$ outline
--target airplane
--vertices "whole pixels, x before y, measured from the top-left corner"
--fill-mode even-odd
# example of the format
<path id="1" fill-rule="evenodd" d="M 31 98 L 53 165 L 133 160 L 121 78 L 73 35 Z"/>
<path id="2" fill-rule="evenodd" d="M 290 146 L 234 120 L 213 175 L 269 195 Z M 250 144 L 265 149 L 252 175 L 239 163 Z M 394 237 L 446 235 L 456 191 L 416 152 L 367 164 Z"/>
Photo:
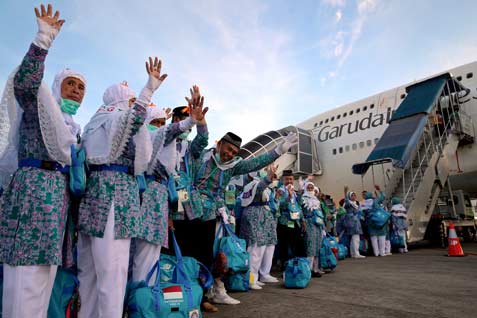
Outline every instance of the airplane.
<path id="1" fill-rule="evenodd" d="M 280 165 L 280 170 L 292 169 L 297 176 L 306 177 L 313 174 L 315 184 L 337 201 L 345 196 L 342 188 L 346 185 L 360 197 L 362 190 L 373 191 L 375 183 L 381 186 L 387 195 L 398 194 L 406 199 L 405 204 L 410 212 L 410 228 L 408 235 L 409 242 L 422 240 L 434 208 L 438 202 L 439 192 L 461 190 L 473 198 L 477 198 L 477 149 L 475 137 L 475 123 L 477 123 L 477 61 L 412 82 L 330 110 L 310 118 L 295 125 L 260 135 L 242 147 L 240 154 L 243 158 L 253 157 L 271 149 L 280 141 L 283 135 L 290 131 L 296 131 L 299 136 L 299 145 L 294 149 L 277 160 Z M 413 96 L 419 96 L 418 88 L 440 80 L 445 85 L 440 96 L 436 99 L 432 112 L 425 116 L 421 116 L 423 124 L 419 131 L 421 138 L 412 149 L 408 149 L 409 161 L 406 166 L 398 166 L 397 161 L 384 158 L 368 162 L 363 169 L 362 174 L 353 174 L 352 167 L 359 163 L 365 163 L 374 149 L 386 147 L 381 140 L 390 126 L 390 122 L 401 105 L 412 103 Z M 438 139 L 434 134 L 435 114 L 448 115 L 453 118 L 451 114 L 457 107 L 459 124 L 446 120 L 446 131 L 437 135 L 446 137 Z M 465 134 L 456 132 L 456 126 L 466 130 Z M 386 142 L 393 140 L 392 136 L 387 136 Z M 427 165 L 433 165 L 432 169 L 427 169 Z M 413 89 L 412 96 L 406 99 Z M 420 159 L 424 154 L 427 159 Z M 471 224 L 475 228 L 475 220 Z"/>

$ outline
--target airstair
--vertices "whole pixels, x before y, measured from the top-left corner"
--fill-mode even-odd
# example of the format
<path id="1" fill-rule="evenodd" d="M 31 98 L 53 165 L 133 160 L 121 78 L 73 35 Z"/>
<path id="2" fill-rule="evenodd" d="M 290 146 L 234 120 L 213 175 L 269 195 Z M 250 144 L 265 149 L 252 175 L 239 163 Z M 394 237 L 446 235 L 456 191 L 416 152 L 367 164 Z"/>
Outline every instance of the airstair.
<path id="1" fill-rule="evenodd" d="M 423 239 L 429 222 L 441 190 L 446 185 L 450 172 L 450 161 L 459 146 L 464 144 L 473 143 L 474 137 L 474 132 L 472 120 L 460 107 L 458 95 L 465 88 L 447 73 L 413 85 L 406 88 L 407 95 L 392 117 L 388 127 L 382 137 L 365 162 L 353 165 L 353 173 L 364 176 L 370 167 L 381 165 L 391 162 L 393 166 L 393 171 L 384 190 L 387 198 L 388 205 L 392 197 L 400 197 L 408 212 L 408 242 L 415 242 Z"/>
<path id="2" fill-rule="evenodd" d="M 277 161 L 279 165 L 278 173 L 284 170 L 291 169 L 294 174 L 303 176 L 314 175 L 318 175 L 322 172 L 317 150 L 317 145 L 313 140 L 311 132 L 294 126 L 289 126 L 279 130 L 267 132 L 257 137 L 243 146 L 238 154 L 244 159 L 251 158 L 269 151 L 277 147 L 288 133 L 293 132 L 298 135 L 298 145 L 289 150 L 286 154 L 282 155 Z"/>

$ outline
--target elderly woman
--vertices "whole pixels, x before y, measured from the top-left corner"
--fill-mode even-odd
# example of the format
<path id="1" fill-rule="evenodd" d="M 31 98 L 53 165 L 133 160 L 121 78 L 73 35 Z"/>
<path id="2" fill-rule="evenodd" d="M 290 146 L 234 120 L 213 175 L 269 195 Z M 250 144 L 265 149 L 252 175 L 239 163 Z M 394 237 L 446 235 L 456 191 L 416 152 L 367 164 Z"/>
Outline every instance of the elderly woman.
<path id="1" fill-rule="evenodd" d="M 41 4 L 41 11 L 35 8 L 39 30 L 20 66 L 8 80 L 0 108 L 0 120 L 5 121 L 0 126 L 0 182 L 6 185 L 5 192 L 0 200 L 0 262 L 4 264 L 3 317 L 46 317 L 49 300 L 58 265 L 62 262 L 62 248 L 69 198 L 67 176 L 72 155 L 71 151 L 76 145 L 79 126 L 72 119 L 85 95 L 86 82 L 83 76 L 71 70 L 63 70 L 54 78 L 52 93 L 42 80 L 44 72 L 44 63 L 51 44 L 63 25 L 64 20 L 59 20 L 59 11 L 53 12 L 51 5 L 46 8 Z"/>
<path id="2" fill-rule="evenodd" d="M 357 197 L 355 192 L 348 191 L 348 187 L 345 187 L 345 202 L 344 207 L 346 211 L 346 215 L 344 216 L 343 223 L 345 230 L 345 234 L 350 237 L 350 254 L 352 258 L 365 258 L 365 256 L 360 255 L 359 251 L 360 235 L 363 234 L 360 220 L 361 212 Z"/>
<path id="3" fill-rule="evenodd" d="M 128 273 L 130 239 L 142 235 L 143 218 L 140 208 L 140 191 L 146 188 L 144 173 L 150 161 L 152 150 L 150 135 L 144 123 L 147 116 L 146 108 L 150 103 L 153 94 L 168 75 L 161 75 L 161 61 L 150 58 L 145 67 L 150 78 L 137 99 L 135 94 L 125 83 L 113 85 L 106 90 L 103 96 L 103 104 L 85 128 L 82 141 L 87 154 L 86 158 L 91 173 L 88 179 L 86 192 L 80 204 L 79 213 L 78 265 L 79 273 L 81 304 L 80 317 L 121 317 Z"/>
<path id="4" fill-rule="evenodd" d="M 305 238 L 306 254 L 309 260 L 312 271 L 312 275 L 315 277 L 321 277 L 319 256 L 323 237 L 323 233 L 325 229 L 325 218 L 321 206 L 320 200 L 316 197 L 315 192 L 316 187 L 311 181 L 305 182 L 304 193 L 301 198 L 303 215 L 305 220 L 306 227 Z"/>

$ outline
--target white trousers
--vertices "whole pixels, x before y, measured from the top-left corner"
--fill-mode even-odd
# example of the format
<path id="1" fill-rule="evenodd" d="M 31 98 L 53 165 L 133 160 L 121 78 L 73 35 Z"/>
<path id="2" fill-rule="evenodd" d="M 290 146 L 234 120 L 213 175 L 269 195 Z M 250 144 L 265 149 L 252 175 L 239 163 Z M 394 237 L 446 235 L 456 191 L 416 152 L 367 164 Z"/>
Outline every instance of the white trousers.
<path id="1" fill-rule="evenodd" d="M 387 240 L 386 238 L 385 243 L 385 254 L 391 254 L 391 244 L 390 240 Z"/>
<path id="2" fill-rule="evenodd" d="M 136 240 L 136 250 L 133 257 L 133 265 L 132 280 L 136 282 L 146 279 L 147 275 L 156 262 L 158 261 L 160 257 L 161 245 L 152 244 L 142 240 Z M 154 273 L 148 283 L 149 287 L 153 285 L 156 277 L 156 273 Z"/>
<path id="3" fill-rule="evenodd" d="M 262 261 L 259 269 L 259 273 L 260 277 L 265 277 L 270 275 L 270 271 L 271 271 L 274 253 L 275 249 L 275 245 L 268 245 L 270 246 L 266 246 Z"/>
<path id="4" fill-rule="evenodd" d="M 255 244 L 252 246 L 248 246 L 247 250 L 250 256 L 250 271 L 253 276 L 253 284 L 255 284 L 259 278 L 259 276 L 264 277 L 270 275 L 271 266 L 272 266 L 273 255 L 275 247 L 274 245 L 268 246 L 258 246 Z"/>
<path id="5" fill-rule="evenodd" d="M 262 262 L 263 256 L 265 252 L 266 246 L 258 246 L 255 244 L 253 245 L 248 247 L 247 250 L 249 254 L 250 258 L 250 271 L 252 275 L 253 279 L 253 284 L 256 284 L 257 280 L 258 280 L 259 270 Z"/>
<path id="6" fill-rule="evenodd" d="M 319 271 L 319 257 L 315 256 L 310 256 L 308 257 L 310 268 L 313 271 L 311 272 L 315 272 L 315 273 Z"/>
<path id="7" fill-rule="evenodd" d="M 5 264 L 3 266 L 3 301 L 2 316 L 5 318 L 16 318 L 33 317 L 46 318 L 48 307 L 53 286 L 57 270 L 57 265 L 43 266 L 12 266 Z"/>
<path id="8" fill-rule="evenodd" d="M 79 289 L 81 301 L 81 308 L 79 314 L 79 318 L 121 318 L 123 311 L 123 305 L 127 281 L 129 259 L 130 239 L 114 239 L 114 205 L 113 203 L 109 212 L 106 226 L 103 238 L 93 237 L 86 235 L 80 233 L 78 243 L 78 262 L 79 274 L 78 276 L 80 283 Z"/>
<path id="9" fill-rule="evenodd" d="M 350 253 L 351 257 L 359 256 L 360 254 L 359 249 L 360 239 L 360 235 L 358 234 L 356 234 L 351 236 L 350 247 Z"/>
<path id="10" fill-rule="evenodd" d="M 385 248 L 386 236 L 384 235 L 380 236 L 372 236 L 370 237 L 373 250 L 375 256 L 385 256 Z"/>

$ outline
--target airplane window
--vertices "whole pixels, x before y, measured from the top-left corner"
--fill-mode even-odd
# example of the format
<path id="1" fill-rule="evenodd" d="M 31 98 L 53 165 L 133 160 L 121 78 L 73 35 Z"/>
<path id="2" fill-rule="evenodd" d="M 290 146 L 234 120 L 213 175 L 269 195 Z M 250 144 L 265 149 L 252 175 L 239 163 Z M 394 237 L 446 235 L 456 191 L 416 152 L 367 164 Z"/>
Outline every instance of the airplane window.
<path id="1" fill-rule="evenodd" d="M 357 145 L 355 142 L 352 146 L 352 149 L 355 150 L 357 149 Z"/>
<path id="2" fill-rule="evenodd" d="M 367 110 L 367 106 L 364 106 L 363 109 L 363 111 L 366 111 Z"/>
<path id="3" fill-rule="evenodd" d="M 333 117 L 335 116 L 331 117 L 331 121 L 334 121 L 335 117 Z"/>
<path id="4" fill-rule="evenodd" d="M 343 116 L 343 118 L 347 116 L 347 113 L 344 113 Z"/>
<path id="5" fill-rule="evenodd" d="M 335 149 L 334 148 L 332 152 L 334 156 L 335 155 L 337 154 L 337 150 Z"/>
<path id="6" fill-rule="evenodd" d="M 458 76 L 457 79 L 459 81 L 463 80 L 462 79 L 462 76 Z"/>
<path id="7" fill-rule="evenodd" d="M 371 104 L 370 107 L 370 109 L 373 109 L 374 108 L 374 104 Z"/>
<path id="8" fill-rule="evenodd" d="M 374 141 L 375 144 L 377 144 L 379 140 L 379 138 L 375 138 Z"/>
<path id="9" fill-rule="evenodd" d="M 318 125 L 318 123 L 314 123 L 314 124 L 315 129 Z"/>
<path id="10" fill-rule="evenodd" d="M 350 146 L 348 145 L 345 146 L 345 150 L 347 153 L 350 149 Z"/>
<path id="11" fill-rule="evenodd" d="M 466 78 L 469 79 L 473 77 L 473 73 L 467 73 Z"/>
<path id="12" fill-rule="evenodd" d="M 362 148 L 363 148 L 365 143 L 362 141 L 360 142 L 359 143 L 359 147 Z"/>
<path id="13" fill-rule="evenodd" d="M 327 119 L 326 118 L 325 123 L 328 123 L 329 119 Z"/>
<path id="14" fill-rule="evenodd" d="M 353 115 L 353 111 L 350 111 L 349 114 L 350 116 Z"/>
<path id="15" fill-rule="evenodd" d="M 341 117 L 341 115 L 337 115 L 337 119 L 340 119 Z"/>
<path id="16" fill-rule="evenodd" d="M 359 107 L 356 111 L 356 113 L 359 113 L 360 111 Z"/>
<path id="17" fill-rule="evenodd" d="M 372 141 L 371 140 L 367 140 L 367 143 L 366 141 L 367 146 L 371 146 L 372 145 Z"/>
<path id="18" fill-rule="evenodd" d="M 406 94 L 401 94 L 400 98 L 401 96 L 401 99 L 404 99 L 406 96 Z"/>
<path id="19" fill-rule="evenodd" d="M 340 154 L 343 153 L 343 147 L 339 147 L 339 152 Z"/>
<path id="20" fill-rule="evenodd" d="M 323 121 L 320 121 L 320 127 L 323 123 Z"/>

